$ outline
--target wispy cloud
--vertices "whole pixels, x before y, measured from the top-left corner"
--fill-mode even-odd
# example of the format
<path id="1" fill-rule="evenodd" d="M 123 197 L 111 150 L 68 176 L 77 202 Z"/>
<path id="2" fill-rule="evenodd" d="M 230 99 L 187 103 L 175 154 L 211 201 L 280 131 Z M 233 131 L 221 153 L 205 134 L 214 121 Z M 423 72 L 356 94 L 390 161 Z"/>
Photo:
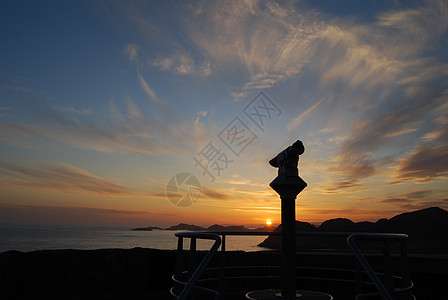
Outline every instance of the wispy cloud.
<path id="1" fill-rule="evenodd" d="M 135 194 L 130 189 L 97 176 L 71 165 L 62 163 L 43 163 L 32 167 L 28 167 L 7 163 L 0 163 L 0 166 L 6 173 L 11 175 L 11 177 L 4 177 L 0 179 L 1 182 L 11 185 L 38 188 L 42 188 L 67 192 L 78 192 L 108 195 L 114 195 L 118 196 Z"/>
<path id="2" fill-rule="evenodd" d="M 282 209 L 279 207 L 263 207 L 251 206 L 253 207 L 238 208 L 234 208 L 231 210 L 236 211 L 256 211 L 267 212 L 271 212 L 276 214 Z"/>
<path id="3" fill-rule="evenodd" d="M 405 12 L 400 11 L 380 15 L 377 22 L 373 24 L 359 24 L 335 18 L 331 21 L 314 10 L 298 9 L 294 3 L 278 3 L 251 1 L 231 1 L 231 3 L 202 3 L 199 7 L 195 6 L 192 15 L 186 19 L 189 36 L 203 54 L 221 70 L 241 70 L 243 65 L 250 76 L 244 85 L 234 94 L 241 96 L 245 90 L 270 88 L 285 80 L 300 78 L 306 71 L 308 76 L 315 76 L 319 78 L 321 88 L 327 90 L 361 89 L 365 93 L 375 94 L 380 87 L 396 80 L 401 76 L 404 69 L 415 65 L 415 57 L 430 40 L 436 38 L 445 31 L 446 23 L 446 5 L 440 1 Z M 400 39 L 390 40 L 392 30 Z M 436 31 L 431 30 L 431 23 L 437 27 Z M 367 99 L 357 99 L 362 103 L 366 103 Z M 426 36 L 417 40 L 415 36 Z M 418 26 L 422 22 L 426 26 Z M 403 53 L 410 54 L 403 57 Z"/>
<path id="4" fill-rule="evenodd" d="M 141 73 L 139 69 L 140 68 L 137 68 L 137 72 L 140 84 L 142 88 L 153 101 L 157 103 L 160 102 L 160 101 L 153 89 L 151 88 Z"/>
<path id="5" fill-rule="evenodd" d="M 134 43 L 133 43 L 126 45 L 124 52 L 128 59 L 128 60 L 132 61 L 136 61 L 138 60 L 138 56 L 140 49 L 138 45 Z"/>
<path id="6" fill-rule="evenodd" d="M 344 208 L 332 208 L 324 209 L 316 208 L 304 209 L 302 214 L 315 216 L 316 220 L 321 222 L 326 219 L 337 218 L 348 218 L 355 222 L 364 221 L 370 221 L 374 222 L 381 218 L 389 218 L 403 212 L 399 209 L 392 209 L 388 210 L 384 208 L 379 209 L 369 208 L 347 207 Z"/>
<path id="7" fill-rule="evenodd" d="M 53 100 L 52 98 L 47 96 L 43 91 L 38 90 L 22 85 L 20 81 L 18 80 L 11 80 L 14 82 L 10 83 L 0 83 L 0 90 L 8 90 L 20 93 L 28 94 L 37 97 L 48 100 Z"/>
<path id="8" fill-rule="evenodd" d="M 394 205 L 404 206 L 408 205 L 417 201 L 425 200 L 425 198 L 427 198 L 431 199 L 433 197 L 431 197 L 434 192 L 433 190 L 417 190 L 417 191 L 402 193 L 394 195 L 395 196 L 385 198 L 378 201 L 379 203 L 396 204 Z"/>
<path id="9" fill-rule="evenodd" d="M 345 178 L 346 179 L 334 180 L 336 181 L 331 181 L 330 186 L 323 188 L 315 188 L 314 191 L 318 193 L 325 194 L 332 194 L 356 192 L 364 191 L 367 189 L 361 186 L 360 180 Z"/>
<path id="10" fill-rule="evenodd" d="M 2 117 L 6 115 L 5 112 L 10 110 L 9 108 L 4 106 L 0 106 L 0 117 Z"/>
<path id="11" fill-rule="evenodd" d="M 39 123 L 39 125 L 27 123 L 0 121 L 0 139 L 14 145 L 23 147 L 44 149 L 58 145 L 62 145 L 84 149 L 90 149 L 105 152 L 134 153 L 184 153 L 193 150 L 198 142 L 203 141 L 206 132 L 201 131 L 200 127 L 194 125 L 195 121 L 193 118 L 183 120 L 171 117 L 168 122 L 163 122 L 155 116 L 150 120 L 129 96 L 125 101 L 127 114 L 123 114 L 118 106 L 114 102 L 110 102 L 110 118 L 106 120 L 91 117 L 81 119 L 73 118 L 49 106 L 41 107 L 40 116 L 45 116 L 44 121 Z"/>
<path id="12" fill-rule="evenodd" d="M 149 212 L 145 211 L 126 210 L 110 209 L 101 208 L 83 207 L 67 207 L 47 206 L 43 206 L 21 205 L 3 205 L 3 207 L 9 207 L 21 209 L 29 209 L 35 211 L 39 209 L 50 211 L 48 210 L 61 211 L 65 211 L 69 210 L 72 212 L 76 212 L 81 214 L 84 213 L 106 214 L 119 215 L 127 215 L 146 214 Z"/>
<path id="13" fill-rule="evenodd" d="M 416 180 L 420 182 L 426 182 L 441 177 L 448 178 L 448 145 L 442 146 L 434 146 L 424 145 L 418 147 L 412 155 L 402 160 L 397 167 L 397 178 L 391 183 L 398 183 L 407 180 Z"/>
<path id="14" fill-rule="evenodd" d="M 436 190 L 428 189 L 423 190 L 417 190 L 410 192 L 396 193 L 387 197 L 385 197 L 377 201 L 377 203 L 394 205 L 395 206 L 402 210 L 413 210 L 420 209 L 428 207 L 435 206 L 443 208 L 447 208 L 448 204 L 443 197 L 440 197 L 441 193 Z"/>
<path id="15" fill-rule="evenodd" d="M 394 41 L 393 45 L 413 44 L 413 46 L 406 49 L 392 47 L 388 49 L 394 51 L 394 50 L 401 51 L 403 55 L 407 55 L 412 56 L 422 51 L 427 44 L 433 41 L 445 33 L 448 28 L 448 21 L 446 17 L 448 13 L 447 3 L 442 0 L 430 0 L 424 2 L 416 8 L 392 11 L 381 14 L 379 17 L 378 23 L 381 27 L 395 30 L 401 34 L 397 35 L 390 35 L 389 39 Z"/>
<path id="16" fill-rule="evenodd" d="M 405 99 L 396 106 L 387 111 L 378 113 L 370 119 L 357 123 L 352 129 L 350 138 L 342 144 L 341 150 L 338 155 L 339 165 L 334 171 L 344 173 L 346 178 L 352 178 L 356 181 L 374 175 L 377 169 L 383 162 L 381 158 L 375 158 L 375 152 L 394 144 L 402 143 L 401 151 L 416 144 L 418 148 L 410 159 L 401 161 L 399 169 L 400 178 L 407 178 L 414 170 L 422 176 L 438 176 L 448 169 L 438 162 L 446 160 L 445 146 L 437 145 L 440 141 L 434 142 L 432 146 L 419 146 L 420 142 L 427 133 L 424 127 L 419 126 L 420 130 L 413 128 L 423 122 L 428 122 L 428 118 L 436 116 L 445 110 L 446 98 L 439 95 L 440 91 L 434 88 L 426 93 L 417 98 Z M 432 155 L 433 160 L 429 159 L 427 155 Z M 425 100 L 419 100 L 421 96 Z M 426 165 L 422 160 L 426 160 Z"/>
<path id="17" fill-rule="evenodd" d="M 201 190 L 201 194 L 207 199 L 224 200 L 228 199 L 232 196 L 229 195 L 213 189 L 207 188 L 202 188 Z"/>
<path id="18" fill-rule="evenodd" d="M 150 98 L 154 102 L 158 103 L 160 102 L 156 94 L 145 79 L 143 75 L 140 70 L 140 65 L 142 64 L 139 60 L 139 56 L 140 48 L 137 44 L 133 43 L 126 45 L 124 52 L 128 60 L 136 63 L 136 69 L 139 81 L 141 87 Z"/>
<path id="19" fill-rule="evenodd" d="M 236 98 L 245 97 L 251 90 L 269 88 L 291 79 L 296 80 L 305 74 L 318 80 L 321 89 L 341 94 L 348 90 L 362 92 L 364 99 L 357 99 L 359 107 L 371 100 L 368 96 L 378 95 L 378 90 L 393 82 L 411 80 L 412 76 L 403 76 L 403 71 L 410 68 L 419 68 L 424 74 L 442 72 L 444 68 L 440 67 L 437 62 L 418 57 L 425 48 L 443 34 L 448 26 L 446 19 L 447 10 L 445 1 L 429 1 L 414 9 L 389 11 L 378 16 L 377 21 L 372 23 L 358 23 L 353 20 L 332 18 L 294 2 L 277 3 L 256 1 L 234 1 L 227 2 L 197 2 L 172 10 L 174 15 L 183 15 L 181 22 L 168 26 L 159 26 L 157 19 L 144 16 L 153 14 L 146 4 L 136 3 L 123 7 L 119 6 L 119 10 L 126 15 L 143 31 L 148 33 L 147 37 L 172 46 L 171 54 L 159 54 L 150 59 L 153 66 L 183 74 L 198 74 L 209 75 L 211 71 L 226 72 L 239 75 L 243 83 L 232 92 Z M 179 31 L 186 34 L 182 38 L 186 43 L 180 43 L 177 37 Z M 187 45 L 198 51 L 193 58 Z"/>
<path id="20" fill-rule="evenodd" d="M 251 186 L 260 187 L 264 187 L 265 185 L 266 184 L 261 184 L 247 178 L 245 178 L 238 174 L 234 174 L 231 179 L 227 180 L 226 183 L 232 185 L 241 185 L 246 187 Z M 263 161 L 263 163 L 266 163 L 266 161 Z"/>
<path id="21" fill-rule="evenodd" d="M 320 105 L 324 99 L 322 99 L 318 101 L 313 105 L 303 112 L 289 123 L 287 126 L 288 131 L 290 131 L 297 128 L 303 121 L 307 115 L 308 115 Z"/>
<path id="22" fill-rule="evenodd" d="M 342 178 L 333 181 L 325 190 L 328 193 L 336 193 L 340 192 L 344 189 L 352 189 L 354 191 L 366 190 L 361 183 L 362 179 L 372 176 L 377 173 L 376 172 L 374 161 L 367 157 L 371 154 L 365 153 L 358 153 L 355 152 L 351 153 L 342 153 L 336 157 L 336 166 L 332 165 L 326 169 L 330 172 L 338 175 Z M 342 191 L 347 192 L 346 190 Z"/>
<path id="23" fill-rule="evenodd" d="M 97 207 L 83 207 L 74 205 L 70 206 L 46 205 L 11 205 L 0 204 L 0 218 L 4 221 L 12 224 L 15 223 L 24 224 L 28 223 L 35 224 L 48 224 L 50 221 L 53 224 L 63 224 L 87 226 L 91 225 L 100 226 L 108 226 L 115 225 L 127 227 L 132 226 L 145 226 L 159 224 L 173 225 L 176 221 L 176 215 L 164 213 L 157 213 L 141 210 L 112 209 Z"/>
<path id="24" fill-rule="evenodd" d="M 171 71 L 177 74 L 182 75 L 192 75 L 196 76 L 198 75 L 207 76 L 211 75 L 212 71 L 210 62 L 204 61 L 202 63 L 198 63 L 193 59 L 189 53 L 182 51 L 176 51 L 173 55 L 169 56 L 163 56 L 153 60 L 152 65 L 159 68 L 164 71 Z"/>
<path id="25" fill-rule="evenodd" d="M 63 107 L 60 107 L 56 109 L 62 112 L 71 113 L 82 115 L 90 115 L 94 114 L 93 110 L 91 109 L 84 108 L 80 109 L 77 109 L 72 106 L 67 106 Z"/>
<path id="26" fill-rule="evenodd" d="M 436 177 L 445 176 L 447 169 L 442 162 L 446 160 L 445 144 L 439 139 L 435 139 L 439 134 L 443 134 L 443 129 L 433 130 L 436 120 L 447 111 L 446 81 L 448 77 L 447 66 L 434 58 L 424 58 L 425 52 L 432 43 L 437 43 L 440 38 L 448 30 L 448 5 L 442 1 L 430 1 L 417 9 L 392 12 L 380 15 L 377 22 L 371 26 L 354 26 L 352 30 L 335 32 L 327 36 L 329 40 L 337 40 L 336 46 L 343 42 L 347 51 L 342 60 L 334 60 L 323 80 L 324 84 L 348 82 L 347 86 L 360 88 L 363 84 L 372 87 L 370 94 L 363 88 L 363 97 L 368 109 L 361 112 L 362 119 L 355 121 L 351 128 L 349 137 L 343 144 L 337 156 L 339 166 L 330 170 L 340 173 L 344 182 L 352 180 L 354 185 L 360 183 L 362 179 L 375 175 L 391 156 L 382 157 L 375 153 L 388 152 L 395 146 L 395 157 L 400 158 L 395 174 L 399 181 L 412 179 L 429 180 Z M 413 149 L 411 157 L 403 157 L 403 153 Z"/>
<path id="27" fill-rule="evenodd" d="M 322 25 L 313 14 L 305 15 L 288 5 L 282 6 L 275 3 L 263 3 L 255 1 L 232 1 L 232 3 L 211 3 L 205 2 L 194 8 L 194 13 L 186 20 L 189 36 L 206 57 L 215 63 L 221 71 L 226 70 L 240 70 L 243 65 L 250 76 L 241 90 L 265 89 L 273 86 L 286 78 L 300 74 L 305 63 L 310 56 L 311 44 L 317 37 Z"/>

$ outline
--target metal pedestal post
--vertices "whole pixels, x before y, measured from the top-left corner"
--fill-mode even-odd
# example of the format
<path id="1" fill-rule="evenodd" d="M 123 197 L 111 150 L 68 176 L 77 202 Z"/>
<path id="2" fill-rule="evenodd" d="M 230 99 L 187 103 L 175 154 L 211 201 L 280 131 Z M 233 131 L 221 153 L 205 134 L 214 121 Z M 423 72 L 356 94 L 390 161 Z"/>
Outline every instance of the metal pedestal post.
<path id="1" fill-rule="evenodd" d="M 301 295 L 296 292 L 296 241 L 295 200 L 297 196 L 307 185 L 296 173 L 292 176 L 280 175 L 271 182 L 270 186 L 280 195 L 281 201 L 282 240 L 281 244 L 282 258 L 282 264 L 281 268 L 282 272 L 282 284 L 281 299 L 290 300 L 295 299 Z"/>
<path id="2" fill-rule="evenodd" d="M 297 196 L 308 184 L 299 177 L 298 168 L 299 155 L 303 154 L 305 149 L 302 142 L 297 140 L 294 144 L 278 154 L 277 156 L 269 161 L 269 164 L 274 167 L 279 168 L 278 175 L 269 185 L 280 195 L 281 201 L 282 242 L 282 264 L 281 268 L 282 272 L 282 287 L 281 292 L 277 290 L 263 290 L 250 292 L 246 294 L 246 299 L 273 299 L 294 300 L 299 298 L 304 300 L 307 299 L 333 299 L 330 295 L 312 291 L 296 291 L 296 241 L 295 200 Z"/>
<path id="3" fill-rule="evenodd" d="M 296 246 L 295 241 L 296 239 L 295 234 L 296 230 L 295 221 L 295 198 L 282 197 L 281 202 L 282 237 L 281 248 L 282 246 L 282 298 L 286 300 L 295 299 L 296 297 Z"/>

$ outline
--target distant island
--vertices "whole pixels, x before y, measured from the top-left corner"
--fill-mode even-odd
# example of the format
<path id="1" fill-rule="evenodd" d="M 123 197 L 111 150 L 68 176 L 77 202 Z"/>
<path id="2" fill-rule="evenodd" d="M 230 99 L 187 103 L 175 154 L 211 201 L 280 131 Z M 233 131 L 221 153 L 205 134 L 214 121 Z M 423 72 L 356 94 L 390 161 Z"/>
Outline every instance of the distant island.
<path id="1" fill-rule="evenodd" d="M 163 230 L 163 229 L 159 227 L 155 227 L 149 226 L 148 227 L 136 228 L 130 230 L 137 231 L 146 231 L 159 230 Z"/>
<path id="2" fill-rule="evenodd" d="M 265 226 L 260 228 L 254 229 L 250 229 L 242 225 L 238 226 L 226 226 L 215 224 L 211 226 L 207 227 L 203 227 L 191 224 L 179 223 L 180 224 L 165 228 L 155 227 L 151 226 L 131 229 L 131 230 L 136 231 L 141 231 L 164 230 L 169 230 L 176 231 L 180 230 L 189 231 L 240 231 L 238 232 L 245 231 L 254 232 L 269 231 L 267 232 L 273 231 L 274 228 L 270 226 Z"/>

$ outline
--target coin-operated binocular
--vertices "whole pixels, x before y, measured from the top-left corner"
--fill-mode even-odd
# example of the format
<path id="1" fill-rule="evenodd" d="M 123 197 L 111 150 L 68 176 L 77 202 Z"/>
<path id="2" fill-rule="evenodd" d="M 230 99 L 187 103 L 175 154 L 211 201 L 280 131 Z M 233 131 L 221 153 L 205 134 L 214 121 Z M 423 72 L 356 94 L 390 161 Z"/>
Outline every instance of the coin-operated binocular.
<path id="1" fill-rule="evenodd" d="M 298 139 L 294 144 L 290 146 L 281 152 L 275 157 L 269 161 L 270 165 L 279 169 L 278 171 L 278 175 L 269 185 L 282 197 L 291 197 L 295 198 L 308 184 L 299 177 L 298 167 L 299 155 L 303 154 L 305 150 L 303 143 Z"/>
<path id="2" fill-rule="evenodd" d="M 278 168 L 278 176 L 269 185 L 280 195 L 281 201 L 282 242 L 281 248 L 282 250 L 282 288 L 281 293 L 276 294 L 279 298 L 288 300 L 292 299 L 296 299 L 301 296 L 296 290 L 296 233 L 295 210 L 295 200 L 297 196 L 307 185 L 299 176 L 298 167 L 299 155 L 303 154 L 305 149 L 303 144 L 299 139 L 293 144 L 281 152 L 274 158 L 269 161 L 271 166 Z"/>

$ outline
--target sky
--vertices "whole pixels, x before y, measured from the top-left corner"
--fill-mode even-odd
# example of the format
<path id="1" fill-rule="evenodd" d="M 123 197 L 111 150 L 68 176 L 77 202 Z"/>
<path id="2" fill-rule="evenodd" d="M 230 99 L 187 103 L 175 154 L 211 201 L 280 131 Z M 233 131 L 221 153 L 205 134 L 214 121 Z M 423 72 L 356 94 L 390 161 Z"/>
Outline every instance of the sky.
<path id="1" fill-rule="evenodd" d="M 0 13 L 0 218 L 2 223 L 94 225 L 109 226 L 170 226 L 181 222 L 200 225 L 227 224 L 262 227 L 268 219 L 277 225 L 280 221 L 280 199 L 268 185 L 278 174 L 267 162 L 299 138 L 306 149 L 299 162 L 300 177 L 309 184 L 296 198 L 296 216 L 298 220 L 316 223 L 340 217 L 358 221 L 374 221 L 401 213 L 435 206 L 448 209 L 448 4 L 444 0 L 413 1 L 324 1 L 25 1 L 2 1 Z"/>

